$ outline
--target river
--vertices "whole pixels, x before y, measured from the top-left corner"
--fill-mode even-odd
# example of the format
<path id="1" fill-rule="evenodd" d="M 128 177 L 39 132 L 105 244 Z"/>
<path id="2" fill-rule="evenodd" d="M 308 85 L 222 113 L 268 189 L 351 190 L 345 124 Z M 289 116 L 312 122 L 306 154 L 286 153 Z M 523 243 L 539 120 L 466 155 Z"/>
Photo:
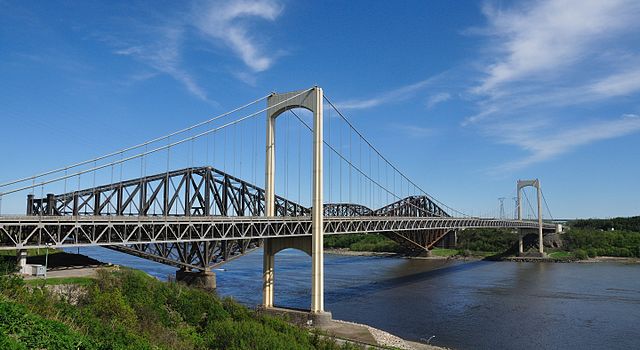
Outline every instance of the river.
<path id="1" fill-rule="evenodd" d="M 345 256 L 326 254 L 325 259 L 325 306 L 334 318 L 368 324 L 408 339 L 417 341 L 431 338 L 431 344 L 459 349 L 640 349 L 640 264 L 608 263 L 544 263 L 430 260 L 423 260 L 386 257 Z M 308 309 L 310 302 L 310 257 L 296 250 L 285 250 L 276 256 L 276 277 L 275 298 L 276 305 Z M 245 305 L 254 306 L 261 302 L 262 253 L 257 251 L 223 265 L 223 270 L 216 271 L 218 292 L 221 296 L 231 296 Z M 91 256 L 99 260 L 137 268 L 164 280 L 175 271 L 171 267 L 101 248 L 81 248 L 80 253 Z"/>

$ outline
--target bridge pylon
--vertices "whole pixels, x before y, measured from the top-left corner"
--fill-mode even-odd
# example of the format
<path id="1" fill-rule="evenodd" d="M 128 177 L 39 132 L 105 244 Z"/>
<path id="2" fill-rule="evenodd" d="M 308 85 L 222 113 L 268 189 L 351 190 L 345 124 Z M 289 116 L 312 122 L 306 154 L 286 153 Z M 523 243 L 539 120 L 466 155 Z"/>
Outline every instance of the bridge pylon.
<path id="1" fill-rule="evenodd" d="M 311 251 L 312 263 L 312 298 L 310 311 L 315 314 L 324 314 L 323 233 L 323 97 L 323 90 L 317 86 L 308 90 L 285 93 L 274 93 L 267 98 L 266 148 L 265 187 L 265 216 L 272 218 L 275 214 L 275 132 L 276 118 L 285 111 L 296 108 L 303 108 L 313 112 L 313 132 L 312 207 L 311 213 L 312 221 Z M 277 238 L 265 239 L 264 246 L 263 271 L 263 307 L 269 308 L 274 306 L 274 257 L 278 250 L 274 245 Z"/>

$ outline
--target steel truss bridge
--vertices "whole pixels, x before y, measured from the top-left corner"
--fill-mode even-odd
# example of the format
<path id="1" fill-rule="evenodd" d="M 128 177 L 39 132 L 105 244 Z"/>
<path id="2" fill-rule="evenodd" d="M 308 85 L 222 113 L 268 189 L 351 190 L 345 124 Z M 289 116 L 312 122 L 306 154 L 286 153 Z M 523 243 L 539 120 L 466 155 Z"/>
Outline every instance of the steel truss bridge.
<path id="1" fill-rule="evenodd" d="M 182 268 L 208 269 L 246 253 L 261 245 L 261 240 L 267 238 L 302 237 L 311 235 L 310 209 L 276 195 L 276 217 L 264 217 L 264 190 L 243 180 L 211 167 L 185 169 L 73 192 L 36 198 L 29 194 L 27 201 L 27 216 L 15 217 L 3 217 L 0 223 L 0 249 L 23 249 L 43 247 L 48 244 L 57 247 L 102 246 Z M 342 203 L 324 205 L 324 233 L 328 235 L 356 233 L 381 233 L 397 241 L 409 250 L 417 253 L 429 250 L 450 231 L 468 228 L 496 228 L 537 229 L 538 224 L 532 221 L 451 217 L 427 196 L 412 196 L 374 210 L 361 205 Z M 555 231 L 555 225 L 545 224 L 545 231 Z"/>

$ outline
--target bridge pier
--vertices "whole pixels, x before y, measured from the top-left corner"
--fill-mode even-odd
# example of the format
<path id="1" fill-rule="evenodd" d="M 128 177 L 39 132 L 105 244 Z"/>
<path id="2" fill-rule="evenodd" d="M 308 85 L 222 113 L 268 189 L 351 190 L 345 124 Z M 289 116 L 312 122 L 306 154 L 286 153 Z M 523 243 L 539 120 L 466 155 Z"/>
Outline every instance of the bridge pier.
<path id="1" fill-rule="evenodd" d="M 193 271 L 185 269 L 180 269 L 176 271 L 176 281 L 185 283 L 189 285 L 206 289 L 216 289 L 216 276 L 214 272 L 210 270 L 197 271 Z"/>
<path id="2" fill-rule="evenodd" d="M 274 270 L 275 254 L 273 251 L 273 239 L 265 239 L 263 245 L 263 308 L 273 308 L 274 290 Z"/>
<path id="3" fill-rule="evenodd" d="M 518 238 L 519 236 L 518 245 L 518 256 L 522 256 L 524 252 L 523 249 L 524 249 L 523 244 L 523 234 L 521 229 L 518 229 Z"/>
<path id="4" fill-rule="evenodd" d="M 19 270 L 18 270 L 20 274 L 26 274 L 28 273 L 27 268 L 27 250 L 23 249 L 19 249 L 17 252 L 17 266 Z"/>

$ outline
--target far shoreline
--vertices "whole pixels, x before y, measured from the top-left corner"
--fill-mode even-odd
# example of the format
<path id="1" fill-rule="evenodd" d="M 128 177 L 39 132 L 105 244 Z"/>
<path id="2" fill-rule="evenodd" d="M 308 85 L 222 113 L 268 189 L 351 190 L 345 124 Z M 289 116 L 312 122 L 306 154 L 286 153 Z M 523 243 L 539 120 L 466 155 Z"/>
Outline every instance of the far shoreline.
<path id="1" fill-rule="evenodd" d="M 346 256 L 381 257 L 389 257 L 422 260 L 445 260 L 468 261 L 482 261 L 521 262 L 543 262 L 566 263 L 617 263 L 640 264 L 640 258 L 628 257 L 600 256 L 594 258 L 582 259 L 562 258 L 544 257 L 546 258 L 509 256 L 497 257 L 476 255 L 466 256 L 457 255 L 447 256 L 412 256 L 400 253 L 392 252 L 353 251 L 346 248 L 325 248 L 324 252 L 328 254 Z"/>

